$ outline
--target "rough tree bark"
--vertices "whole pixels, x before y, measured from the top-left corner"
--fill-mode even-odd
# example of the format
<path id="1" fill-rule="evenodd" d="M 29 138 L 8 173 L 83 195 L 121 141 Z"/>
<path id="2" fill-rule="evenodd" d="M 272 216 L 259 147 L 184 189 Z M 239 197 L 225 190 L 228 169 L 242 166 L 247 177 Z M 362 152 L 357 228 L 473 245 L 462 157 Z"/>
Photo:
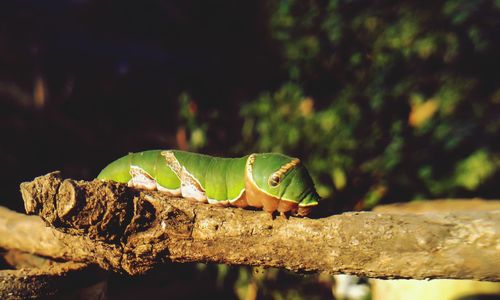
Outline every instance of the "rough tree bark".
<path id="1" fill-rule="evenodd" d="M 104 292 L 104 288 L 106 273 L 97 267 L 86 263 L 80 263 L 71 261 L 57 261 L 49 259 L 48 257 L 64 258 L 70 260 L 76 248 L 68 247 L 66 243 L 72 243 L 81 237 L 67 235 L 45 225 L 43 221 L 37 216 L 29 216 L 11 211 L 0 206 L 0 299 L 23 299 L 43 297 L 57 294 L 62 292 L 83 295 L 87 295 Z M 31 254 L 43 255 L 43 257 Z M 99 284 L 88 287 L 95 283 Z"/>
<path id="2" fill-rule="evenodd" d="M 44 297 L 63 293 L 70 299 L 102 299 L 97 297 L 89 297 L 85 298 L 85 296 L 95 296 L 104 294 L 106 285 L 106 273 L 102 270 L 95 266 L 90 266 L 84 263 L 68 262 L 60 262 L 14 250 L 9 250 L 5 252 L 0 252 L 0 259 L 4 265 L 0 266 L 0 299 L 27 299 Z M 2 269 L 6 264 L 11 269 Z"/>
<path id="3" fill-rule="evenodd" d="M 284 268 L 295 271 L 345 273 L 375 278 L 446 278 L 500 281 L 500 210 L 445 213 L 404 214 L 366 212 L 352 212 L 320 219 L 294 218 L 273 220 L 265 212 L 221 207 L 191 202 L 181 198 L 169 197 L 157 192 L 138 191 L 113 182 L 63 180 L 58 173 L 51 173 L 20 185 L 27 213 L 40 215 L 48 224 L 67 234 L 58 236 L 67 247 L 65 256 L 80 261 L 92 261 L 104 268 L 136 274 L 144 272 L 164 262 L 211 262 L 242 265 L 255 265 Z"/>

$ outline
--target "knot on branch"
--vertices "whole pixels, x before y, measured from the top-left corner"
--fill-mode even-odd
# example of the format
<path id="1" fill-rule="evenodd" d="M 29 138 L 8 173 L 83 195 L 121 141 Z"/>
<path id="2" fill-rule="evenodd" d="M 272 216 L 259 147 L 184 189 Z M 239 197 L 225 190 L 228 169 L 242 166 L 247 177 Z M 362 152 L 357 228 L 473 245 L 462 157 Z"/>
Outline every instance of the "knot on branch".
<path id="1" fill-rule="evenodd" d="M 25 209 L 28 214 L 39 214 L 49 225 L 55 223 L 58 219 L 56 214 L 54 214 L 56 207 L 55 199 L 60 185 L 62 181 L 60 172 L 58 170 L 36 178 L 34 181 L 21 183 L 20 188 L 24 203 Z"/>
<path id="2" fill-rule="evenodd" d="M 21 192 L 25 203 L 25 207 L 28 214 L 38 214 L 48 224 L 55 227 L 64 232 L 75 235 L 85 235 L 94 240 L 116 243 L 121 242 L 130 234 L 147 229 L 155 219 L 155 209 L 153 205 L 137 197 L 138 191 L 128 188 L 122 184 L 106 181 L 95 180 L 90 182 L 62 179 L 60 172 L 55 172 L 36 178 L 31 182 L 21 184 Z"/>

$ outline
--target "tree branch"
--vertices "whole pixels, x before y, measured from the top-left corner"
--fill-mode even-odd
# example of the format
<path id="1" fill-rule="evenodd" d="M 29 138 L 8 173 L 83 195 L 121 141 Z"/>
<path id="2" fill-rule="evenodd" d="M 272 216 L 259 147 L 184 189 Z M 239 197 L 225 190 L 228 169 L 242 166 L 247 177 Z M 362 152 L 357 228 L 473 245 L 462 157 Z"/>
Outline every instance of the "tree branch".
<path id="1" fill-rule="evenodd" d="M 168 261 L 179 262 L 211 262 L 240 265 L 255 265 L 284 268 L 295 271 L 346 273 L 375 278 L 449 278 L 500 281 L 500 210 L 446 213 L 408 214 L 365 212 L 352 212 L 321 219 L 291 218 L 287 220 L 279 218 L 272 220 L 267 213 L 234 208 L 226 208 L 196 203 L 155 192 L 133 190 L 121 184 L 111 182 L 62 180 L 58 173 L 51 173 L 20 185 L 27 213 L 40 215 L 48 224 L 68 234 L 59 236 L 75 260 L 96 262 L 104 268 L 136 274 Z"/>
<path id="2" fill-rule="evenodd" d="M 72 261 L 55 261 L 46 257 L 55 257 L 67 260 L 72 259 L 75 253 L 83 260 L 91 261 L 87 251 L 78 248 L 81 243 L 82 237 L 68 235 L 46 226 L 38 216 L 29 216 L 11 211 L 0 206 L 0 263 L 0 299 L 20 299 L 35 298 L 53 295 L 60 292 L 82 293 L 104 293 L 104 287 L 100 283 L 91 287 L 87 287 L 105 279 L 106 273 L 96 266 Z M 28 254 L 29 253 L 43 255 L 44 257 Z M 8 266 L 8 270 L 1 268 Z"/>

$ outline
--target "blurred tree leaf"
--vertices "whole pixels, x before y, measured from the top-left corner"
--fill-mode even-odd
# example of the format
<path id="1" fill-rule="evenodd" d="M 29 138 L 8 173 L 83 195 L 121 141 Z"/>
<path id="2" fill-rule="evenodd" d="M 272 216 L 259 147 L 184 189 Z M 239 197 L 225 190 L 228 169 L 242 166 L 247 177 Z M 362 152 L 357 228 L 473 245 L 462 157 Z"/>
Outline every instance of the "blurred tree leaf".
<path id="1" fill-rule="evenodd" d="M 473 190 L 477 188 L 480 184 L 492 175 L 496 170 L 497 166 L 493 162 L 489 155 L 485 150 L 481 149 L 476 151 L 463 160 L 458 163 L 456 169 L 455 174 L 455 180 L 457 184 L 469 190 Z"/>

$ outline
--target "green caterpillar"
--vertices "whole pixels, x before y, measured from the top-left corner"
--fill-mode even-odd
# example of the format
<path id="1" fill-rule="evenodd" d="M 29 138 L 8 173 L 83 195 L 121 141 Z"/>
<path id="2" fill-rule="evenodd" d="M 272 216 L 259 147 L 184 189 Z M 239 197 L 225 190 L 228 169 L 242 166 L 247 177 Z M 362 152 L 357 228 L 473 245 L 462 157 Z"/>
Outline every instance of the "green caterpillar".
<path id="1" fill-rule="evenodd" d="M 131 153 L 111 163 L 102 170 L 97 178 L 125 183 L 132 187 L 164 192 L 169 194 L 212 204 L 229 205 L 239 207 L 245 207 L 250 206 L 260 208 L 272 214 L 276 210 L 283 216 L 287 211 L 296 216 L 307 216 L 312 208 L 318 204 L 319 196 L 316 191 L 312 180 L 306 168 L 301 164 L 299 159 L 276 153 L 251 154 L 240 158 L 222 158 L 176 150 L 150 150 L 145 152 Z"/>

